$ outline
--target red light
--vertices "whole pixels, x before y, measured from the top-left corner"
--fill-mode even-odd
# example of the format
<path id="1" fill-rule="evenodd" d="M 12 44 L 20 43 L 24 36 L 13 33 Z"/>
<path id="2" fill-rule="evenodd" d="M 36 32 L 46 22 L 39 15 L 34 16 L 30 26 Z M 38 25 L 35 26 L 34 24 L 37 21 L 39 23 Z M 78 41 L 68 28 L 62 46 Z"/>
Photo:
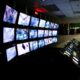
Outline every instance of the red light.
<path id="1" fill-rule="evenodd" d="M 38 12 L 44 13 L 48 12 L 46 9 L 42 8 L 36 8 L 35 10 Z"/>
<path id="2" fill-rule="evenodd" d="M 34 8 L 36 12 L 45 13 L 49 11 L 45 9 L 46 8 L 41 7 L 39 3 L 38 2 L 34 2 Z"/>

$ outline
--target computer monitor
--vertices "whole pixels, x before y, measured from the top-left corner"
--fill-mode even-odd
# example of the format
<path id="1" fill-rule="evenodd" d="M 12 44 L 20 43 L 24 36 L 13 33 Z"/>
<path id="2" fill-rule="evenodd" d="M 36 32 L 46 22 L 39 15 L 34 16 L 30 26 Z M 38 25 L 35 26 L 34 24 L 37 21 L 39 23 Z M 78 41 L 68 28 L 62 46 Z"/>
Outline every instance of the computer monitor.
<path id="1" fill-rule="evenodd" d="M 28 39 L 28 30 L 26 29 L 18 29 L 20 28 L 16 29 L 16 40 L 24 40 Z"/>
<path id="2" fill-rule="evenodd" d="M 51 30 L 49 30 L 49 36 L 53 36 L 53 31 Z"/>
<path id="3" fill-rule="evenodd" d="M 6 22 L 15 24 L 16 22 L 17 17 L 18 13 L 16 10 L 7 5 L 6 6 L 4 14 L 3 21 Z"/>
<path id="4" fill-rule="evenodd" d="M 38 36 L 39 38 L 44 37 L 44 30 L 38 30 Z"/>
<path id="5" fill-rule="evenodd" d="M 49 32 L 50 31 L 46 30 L 44 32 L 44 37 L 48 37 L 49 36 Z"/>
<path id="6" fill-rule="evenodd" d="M 15 46 L 13 47 L 9 47 L 11 48 L 6 49 L 6 54 L 7 60 L 8 62 L 14 58 L 15 56 L 16 58 L 17 53 L 16 55 L 16 50 Z"/>
<path id="7" fill-rule="evenodd" d="M 29 32 L 29 38 L 32 39 L 37 38 L 37 30 L 32 30 L 32 28 Z"/>
<path id="8" fill-rule="evenodd" d="M 53 38 L 48 38 L 49 40 L 49 44 L 52 44 L 53 42 Z"/>
<path id="9" fill-rule="evenodd" d="M 4 27 L 3 30 L 3 43 L 5 43 L 9 42 L 14 41 L 14 28 L 12 28 Z"/>
<path id="10" fill-rule="evenodd" d="M 27 42 L 18 44 L 17 45 L 18 56 L 25 54 L 29 52 L 30 52 L 29 45 L 29 44 L 30 43 Z"/>
<path id="11" fill-rule="evenodd" d="M 50 22 L 48 20 L 45 24 L 45 28 L 50 28 Z"/>
<path id="12" fill-rule="evenodd" d="M 54 29 L 58 29 L 59 25 L 55 23 L 54 25 Z"/>
<path id="13" fill-rule="evenodd" d="M 46 45 L 50 44 L 49 43 L 49 41 L 47 37 L 46 39 L 44 39 L 45 46 Z"/>
<path id="14" fill-rule="evenodd" d="M 28 26 L 29 26 L 30 20 L 30 16 L 26 14 L 22 13 L 20 13 L 18 23 L 19 25 Z"/>
<path id="15" fill-rule="evenodd" d="M 51 22 L 50 24 L 50 28 L 53 29 L 54 29 L 54 23 Z"/>
<path id="16" fill-rule="evenodd" d="M 33 17 L 31 17 L 31 21 L 30 26 L 37 27 L 38 27 L 39 22 L 39 18 Z"/>
<path id="17" fill-rule="evenodd" d="M 39 48 L 43 47 L 44 45 L 44 39 L 40 40 L 39 41 Z"/>
<path id="18" fill-rule="evenodd" d="M 45 27 L 45 23 L 46 21 L 42 19 L 40 19 L 39 27 L 45 28 L 43 27 Z"/>
<path id="19" fill-rule="evenodd" d="M 57 30 L 53 30 L 53 36 L 57 36 L 58 32 Z"/>
<path id="20" fill-rule="evenodd" d="M 58 38 L 57 37 L 53 37 L 53 43 L 57 43 L 58 42 Z"/>
<path id="21" fill-rule="evenodd" d="M 36 41 L 31 41 L 30 44 L 30 50 L 32 51 L 37 49 L 38 47 L 38 42 Z"/>

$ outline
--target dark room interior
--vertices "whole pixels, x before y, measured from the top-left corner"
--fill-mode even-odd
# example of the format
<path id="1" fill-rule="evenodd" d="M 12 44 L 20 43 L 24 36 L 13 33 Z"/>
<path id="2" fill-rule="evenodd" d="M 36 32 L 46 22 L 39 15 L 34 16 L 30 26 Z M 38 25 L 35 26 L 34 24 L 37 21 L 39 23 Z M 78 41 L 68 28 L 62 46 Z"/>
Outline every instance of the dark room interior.
<path id="1" fill-rule="evenodd" d="M 0 35 L 1 33 L 0 44 L 1 48 L 0 49 L 0 65 L 4 65 L 2 64 L 9 65 L 15 65 L 19 66 L 21 65 L 25 66 L 30 65 L 39 65 L 43 66 L 45 65 L 51 67 L 52 72 L 56 71 L 58 73 L 54 75 L 61 75 L 63 76 L 60 76 L 60 79 L 66 79 L 62 77 L 64 76 L 67 79 L 76 80 L 80 80 L 80 0 L 2 0 L 2 3 L 0 9 Z M 58 79 L 57 77 L 56 80 Z"/>

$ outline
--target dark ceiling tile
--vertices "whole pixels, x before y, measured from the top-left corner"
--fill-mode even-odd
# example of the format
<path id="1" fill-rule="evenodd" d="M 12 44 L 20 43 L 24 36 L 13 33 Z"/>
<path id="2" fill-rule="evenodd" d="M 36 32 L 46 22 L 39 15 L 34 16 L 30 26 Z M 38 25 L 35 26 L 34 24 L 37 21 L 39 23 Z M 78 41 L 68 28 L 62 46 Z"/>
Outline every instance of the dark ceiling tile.
<path id="1" fill-rule="evenodd" d="M 80 14 L 80 11 L 75 11 L 72 13 L 76 14 Z"/>
<path id="2" fill-rule="evenodd" d="M 80 0 L 69 0 L 70 2 L 75 1 L 80 1 Z"/>
<path id="3" fill-rule="evenodd" d="M 59 15 L 58 17 L 61 18 L 65 18 L 67 16 L 63 15 Z"/>
<path id="4" fill-rule="evenodd" d="M 42 7 L 46 8 L 48 11 L 52 12 L 53 11 L 59 11 L 59 9 L 55 6 L 57 5 L 47 5 Z"/>

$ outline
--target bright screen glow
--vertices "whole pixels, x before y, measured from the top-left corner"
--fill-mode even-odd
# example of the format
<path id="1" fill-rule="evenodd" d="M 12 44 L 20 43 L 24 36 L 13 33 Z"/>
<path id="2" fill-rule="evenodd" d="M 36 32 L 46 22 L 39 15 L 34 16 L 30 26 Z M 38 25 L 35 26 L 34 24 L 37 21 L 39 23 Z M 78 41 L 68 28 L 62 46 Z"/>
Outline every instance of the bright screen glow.
<path id="1" fill-rule="evenodd" d="M 30 39 L 37 38 L 37 30 L 30 30 L 29 35 L 29 37 Z"/>
<path id="2" fill-rule="evenodd" d="M 58 41 L 57 37 L 53 37 L 53 43 L 56 43 Z"/>
<path id="3" fill-rule="evenodd" d="M 38 37 L 44 37 L 44 30 L 38 30 Z"/>
<path id="4" fill-rule="evenodd" d="M 39 21 L 39 19 L 35 17 L 31 17 L 31 21 L 30 26 L 38 27 Z"/>
<path id="5" fill-rule="evenodd" d="M 27 42 L 25 43 L 17 44 L 17 47 L 18 55 L 22 55 L 28 53 L 30 51 L 29 48 L 29 43 Z"/>
<path id="6" fill-rule="evenodd" d="M 53 36 L 57 36 L 57 30 L 53 30 Z"/>
<path id="7" fill-rule="evenodd" d="M 48 37 L 47 39 L 44 39 L 45 45 L 48 45 L 49 43 Z"/>
<path id="8" fill-rule="evenodd" d="M 39 27 L 45 27 L 45 22 L 47 21 L 40 19 Z"/>
<path id="9" fill-rule="evenodd" d="M 30 47 L 31 51 L 36 50 L 38 47 L 38 42 L 37 41 L 34 41 L 30 42 Z"/>
<path id="10" fill-rule="evenodd" d="M 53 42 L 53 38 L 49 38 L 49 44 L 52 44 Z"/>
<path id="11" fill-rule="evenodd" d="M 28 26 L 30 21 L 30 16 L 23 13 L 20 13 L 18 23 L 19 25 Z"/>
<path id="12" fill-rule="evenodd" d="M 16 48 L 14 47 L 13 47 L 6 49 L 6 51 L 7 61 L 9 61 L 13 59 L 16 55 Z"/>
<path id="13" fill-rule="evenodd" d="M 28 30 L 26 29 L 17 29 L 16 32 L 16 40 L 24 40 L 28 39 Z"/>
<path id="14" fill-rule="evenodd" d="M 54 23 L 51 22 L 50 27 L 52 29 L 54 29 Z"/>
<path id="15" fill-rule="evenodd" d="M 54 25 L 54 29 L 58 29 L 59 25 L 55 23 Z"/>
<path id="16" fill-rule="evenodd" d="M 44 45 L 44 40 L 39 40 L 39 48 L 43 47 Z"/>
<path id="17" fill-rule="evenodd" d="M 9 42 L 14 40 L 14 28 L 8 28 L 4 27 L 3 30 L 3 43 Z"/>
<path id="18" fill-rule="evenodd" d="M 3 19 L 4 22 L 7 22 L 15 24 L 16 23 L 17 15 L 18 14 L 16 10 L 12 8 L 7 5 L 6 6 L 6 7 Z"/>
<path id="19" fill-rule="evenodd" d="M 46 30 L 44 32 L 44 36 L 46 37 L 50 34 L 48 32 L 50 31 Z"/>
<path id="20" fill-rule="evenodd" d="M 49 28 L 50 26 L 50 22 L 48 20 L 45 24 L 45 28 Z"/>
<path id="21" fill-rule="evenodd" d="M 53 31 L 51 30 L 49 30 L 49 36 L 53 36 Z"/>

